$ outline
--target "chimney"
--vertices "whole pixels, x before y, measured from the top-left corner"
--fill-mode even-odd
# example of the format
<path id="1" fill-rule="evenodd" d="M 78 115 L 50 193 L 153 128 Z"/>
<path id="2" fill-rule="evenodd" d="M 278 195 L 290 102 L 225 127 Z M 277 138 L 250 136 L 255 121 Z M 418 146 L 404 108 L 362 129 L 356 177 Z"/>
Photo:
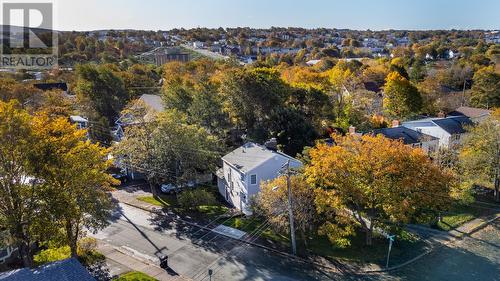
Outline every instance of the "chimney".
<path id="1" fill-rule="evenodd" d="M 351 125 L 348 129 L 348 133 L 351 135 L 356 134 L 356 127 L 352 126 Z"/>
<path id="2" fill-rule="evenodd" d="M 264 145 L 267 149 L 275 151 L 277 151 L 278 147 L 277 149 L 277 142 L 276 138 L 271 138 L 270 140 L 266 141 Z"/>
<path id="3" fill-rule="evenodd" d="M 438 114 L 438 118 L 446 118 L 446 114 L 444 112 L 440 111 Z"/>
<path id="4" fill-rule="evenodd" d="M 398 120 L 393 120 L 392 123 L 392 127 L 395 128 L 400 126 L 400 121 Z"/>

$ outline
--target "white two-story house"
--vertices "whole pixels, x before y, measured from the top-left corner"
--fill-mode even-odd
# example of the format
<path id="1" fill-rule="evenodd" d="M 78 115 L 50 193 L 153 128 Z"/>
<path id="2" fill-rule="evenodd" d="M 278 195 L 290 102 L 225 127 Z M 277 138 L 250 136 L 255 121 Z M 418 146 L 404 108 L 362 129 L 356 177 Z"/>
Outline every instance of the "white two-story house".
<path id="1" fill-rule="evenodd" d="M 250 198 L 259 192 L 261 182 L 273 179 L 279 177 L 282 167 L 290 160 L 290 169 L 302 167 L 302 163 L 298 160 L 292 157 L 280 152 L 275 149 L 249 142 L 222 157 L 223 167 L 217 171 L 218 187 L 220 194 L 231 204 L 236 208 L 246 214 L 251 214 L 250 205 Z"/>

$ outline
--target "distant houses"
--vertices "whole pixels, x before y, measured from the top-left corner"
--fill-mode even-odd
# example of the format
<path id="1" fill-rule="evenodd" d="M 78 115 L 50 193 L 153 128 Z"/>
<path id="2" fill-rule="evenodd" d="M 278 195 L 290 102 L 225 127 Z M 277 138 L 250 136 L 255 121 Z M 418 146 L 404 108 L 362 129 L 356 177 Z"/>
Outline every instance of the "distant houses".
<path id="1" fill-rule="evenodd" d="M 74 124 L 76 125 L 78 129 L 87 129 L 89 126 L 89 121 L 85 118 L 81 116 L 77 115 L 73 115 L 69 117 L 70 123 Z"/>
<path id="2" fill-rule="evenodd" d="M 276 140 L 272 139 L 267 145 L 261 145 L 251 142 L 245 144 L 222 157 L 223 167 L 216 172 L 218 189 L 223 198 L 237 209 L 246 214 L 251 214 L 250 205 L 250 198 L 255 195 L 260 191 L 260 185 L 262 181 L 271 180 L 278 177 L 284 165 L 289 161 L 290 168 L 297 168 L 303 165 L 299 160 L 276 150 Z"/>

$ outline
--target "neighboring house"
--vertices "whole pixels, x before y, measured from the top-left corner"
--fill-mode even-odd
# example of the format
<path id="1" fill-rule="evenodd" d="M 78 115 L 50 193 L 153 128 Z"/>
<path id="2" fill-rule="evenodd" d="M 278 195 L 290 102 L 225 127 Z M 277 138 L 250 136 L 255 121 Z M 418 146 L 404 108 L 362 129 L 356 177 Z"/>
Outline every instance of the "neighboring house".
<path id="1" fill-rule="evenodd" d="M 430 135 L 407 128 L 402 126 L 397 126 L 399 127 L 385 128 L 374 130 L 369 133 L 376 135 L 380 134 L 388 138 L 396 140 L 400 140 L 406 145 L 413 147 L 417 147 L 422 149 L 429 155 L 438 150 L 439 143 L 439 139 Z"/>
<path id="2" fill-rule="evenodd" d="M 11 281 L 62 281 L 67 280 L 82 281 L 95 281 L 96 279 L 92 277 L 85 267 L 75 258 L 68 258 L 68 259 L 52 262 L 33 269 L 27 268 L 23 268 L 5 272 L 0 272 L 0 280 Z"/>
<path id="3" fill-rule="evenodd" d="M 402 123 L 402 126 L 416 131 L 422 133 L 435 137 L 439 139 L 439 148 L 448 148 L 453 149 L 460 145 L 463 136 L 466 132 L 466 127 L 474 125 L 471 119 L 465 116 L 451 116 L 444 118 L 428 118 L 405 122 Z"/>
<path id="4" fill-rule="evenodd" d="M 146 106 L 147 111 L 143 119 L 147 121 L 152 119 L 158 113 L 164 111 L 164 107 L 163 102 L 160 96 L 156 95 L 148 94 L 144 94 L 138 99 L 138 103 Z M 120 141 L 123 138 L 126 127 L 132 125 L 137 125 L 138 123 L 137 118 L 128 114 L 122 114 L 115 123 L 116 125 L 116 129 L 114 133 L 116 141 Z"/>
<path id="5" fill-rule="evenodd" d="M 85 129 L 89 127 L 89 121 L 85 118 L 81 116 L 77 116 L 73 115 L 69 117 L 70 121 L 70 123 L 75 124 L 76 124 L 77 128 L 80 129 Z"/>
<path id="6" fill-rule="evenodd" d="M 121 115 L 115 123 L 116 125 L 116 129 L 113 133 L 116 141 L 120 141 L 124 137 L 125 131 L 128 126 L 135 126 L 140 125 L 143 121 L 147 122 L 153 119 L 157 113 L 164 111 L 164 107 L 163 102 L 160 96 L 156 95 L 147 94 L 143 94 L 138 100 L 138 104 L 142 104 L 146 107 L 146 111 L 145 115 L 141 119 L 141 121 L 137 121 L 140 119 L 129 114 Z M 143 179 L 144 175 L 140 173 L 128 166 L 124 165 L 120 159 L 116 159 L 115 164 L 116 166 L 121 168 L 124 173 L 133 180 L 138 179 Z"/>
<path id="7" fill-rule="evenodd" d="M 158 52 L 154 54 L 154 61 L 157 66 L 161 66 L 162 65 L 173 61 L 188 62 L 190 59 L 190 54 L 182 51 L 181 49 L 175 48 L 169 48 L 164 50 L 164 52 Z"/>
<path id="8" fill-rule="evenodd" d="M 56 90 L 60 90 L 64 92 L 66 95 L 68 92 L 68 88 L 67 83 L 62 82 L 60 83 L 37 83 L 33 85 L 34 87 L 43 91 Z"/>
<path id="9" fill-rule="evenodd" d="M 322 61 L 318 59 L 313 59 L 315 60 L 310 60 L 305 63 L 309 66 L 313 66 L 319 63 L 320 62 Z"/>
<path id="10" fill-rule="evenodd" d="M 491 115 L 491 111 L 486 109 L 476 108 L 463 106 L 456 109 L 448 114 L 450 116 L 465 116 L 471 119 L 474 123 L 478 123 L 483 121 Z"/>
<path id="11" fill-rule="evenodd" d="M 269 146 L 265 146 L 249 142 L 222 157 L 223 167 L 217 171 L 218 187 L 220 194 L 231 204 L 239 210 L 246 214 L 251 214 L 250 208 L 250 198 L 259 192 L 261 182 L 274 179 L 278 177 L 285 164 L 290 160 L 290 168 L 297 168 L 303 165 L 299 160 L 280 152 L 275 149 L 275 140 L 271 140 Z"/>

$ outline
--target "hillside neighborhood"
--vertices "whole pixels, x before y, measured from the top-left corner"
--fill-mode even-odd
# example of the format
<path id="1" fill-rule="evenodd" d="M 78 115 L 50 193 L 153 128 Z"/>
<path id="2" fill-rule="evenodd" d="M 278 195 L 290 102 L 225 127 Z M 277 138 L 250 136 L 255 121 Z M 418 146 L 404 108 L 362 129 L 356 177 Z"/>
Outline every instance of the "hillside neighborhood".
<path id="1" fill-rule="evenodd" d="M 79 280 L 149 281 L 169 280 L 499 280 L 500 264 L 500 27 L 490 15 L 499 5 L 482 0 L 472 6 L 461 2 L 433 5 L 418 2 L 340 3 L 313 1 L 299 8 L 285 1 L 251 3 L 190 1 L 171 3 L 151 3 L 132 0 L 103 2 L 78 1 L 59 3 L 0 3 L 4 13 L 0 50 L 0 281 Z M 32 10 L 40 13 L 41 25 L 33 28 Z M 56 63 L 42 66 L 36 62 L 49 58 Z M 468 22 L 458 21 L 457 11 L 468 16 Z"/>

